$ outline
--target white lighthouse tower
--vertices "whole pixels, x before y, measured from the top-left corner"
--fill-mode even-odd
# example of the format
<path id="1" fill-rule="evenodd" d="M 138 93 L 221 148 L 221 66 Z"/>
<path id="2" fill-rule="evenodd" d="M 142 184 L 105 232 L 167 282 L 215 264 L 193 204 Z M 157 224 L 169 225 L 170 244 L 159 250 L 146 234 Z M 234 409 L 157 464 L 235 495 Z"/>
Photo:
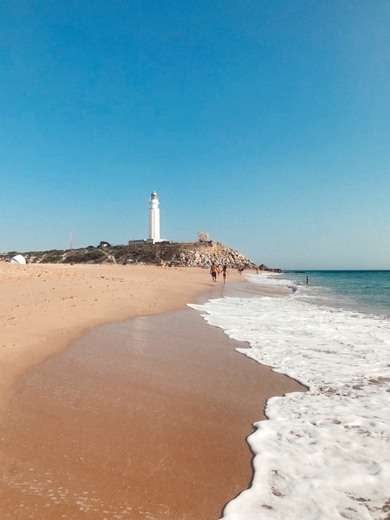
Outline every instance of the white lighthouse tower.
<path id="1" fill-rule="evenodd" d="M 160 216 L 159 203 L 157 194 L 154 190 L 150 195 L 149 220 L 149 239 L 154 243 L 161 241 L 160 234 Z"/>

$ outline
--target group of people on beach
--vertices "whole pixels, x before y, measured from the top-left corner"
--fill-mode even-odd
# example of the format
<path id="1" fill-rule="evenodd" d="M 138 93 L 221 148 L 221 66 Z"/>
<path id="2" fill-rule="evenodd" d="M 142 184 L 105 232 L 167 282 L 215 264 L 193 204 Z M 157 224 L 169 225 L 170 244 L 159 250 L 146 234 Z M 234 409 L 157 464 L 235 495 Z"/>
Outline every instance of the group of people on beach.
<path id="1" fill-rule="evenodd" d="M 210 268 L 210 272 L 213 282 L 216 282 L 217 280 L 217 274 L 223 273 L 222 274 L 223 278 L 223 282 L 224 284 L 226 283 L 227 271 L 227 266 L 225 265 L 223 265 L 221 269 L 220 269 L 218 265 L 213 262 Z"/>

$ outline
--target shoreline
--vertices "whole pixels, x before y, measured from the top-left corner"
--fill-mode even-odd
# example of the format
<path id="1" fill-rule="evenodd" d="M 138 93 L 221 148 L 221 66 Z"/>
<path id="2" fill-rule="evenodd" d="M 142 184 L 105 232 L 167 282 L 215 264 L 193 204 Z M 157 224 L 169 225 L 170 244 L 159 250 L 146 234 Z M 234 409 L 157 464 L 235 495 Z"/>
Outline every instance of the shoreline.
<path id="1" fill-rule="evenodd" d="M 189 520 L 218 520 L 226 504 L 248 487 L 252 478 L 252 455 L 245 438 L 253 432 L 252 423 L 264 418 L 263 409 L 268 397 L 301 389 L 300 385 L 237 352 L 235 348 L 246 345 L 228 338 L 221 329 L 209 326 L 196 310 L 187 308 L 154 316 L 141 317 L 95 328 L 73 342 L 71 346 L 30 370 L 20 380 L 8 413 L 1 422 L 0 464 L 3 472 L 0 488 L 0 509 L 3 518 L 29 518 L 25 511 L 34 512 L 34 518 L 79 520 L 101 518 L 135 520 L 139 518 L 185 518 Z"/>
<path id="2" fill-rule="evenodd" d="M 252 289 L 238 273 L 231 273 L 228 284 L 214 284 L 206 270 L 147 269 L 132 273 L 128 280 L 137 299 L 136 304 L 148 305 L 149 315 L 141 312 L 131 319 L 122 319 L 92 327 L 65 346 L 57 341 L 52 349 L 17 376 L 17 385 L 0 420 L 2 481 L 0 487 L 0 510 L 3 518 L 42 518 L 46 520 L 99 518 L 131 520 L 142 518 L 177 518 L 218 520 L 226 504 L 248 487 L 253 476 L 251 451 L 245 439 L 253 430 L 252 424 L 264 418 L 264 404 L 269 397 L 303 389 L 297 382 L 249 359 L 235 350 L 244 344 L 228 338 L 221 329 L 208 325 L 198 311 L 184 306 L 188 303 L 243 293 Z M 48 285 L 50 266 L 41 273 L 49 290 L 59 273 L 56 269 Z M 112 278 L 107 296 L 109 304 L 118 281 Z M 86 269 L 91 273 L 105 284 L 107 280 L 99 270 Z M 127 297 L 128 286 L 121 281 L 121 298 Z M 150 315 L 166 306 L 178 309 Z M 73 314 L 80 318 L 80 307 L 75 306 Z M 142 291 L 147 280 L 153 290 Z M 87 277 L 78 287 L 91 283 Z M 80 291 L 77 296 L 80 302 L 85 295 Z M 45 294 L 35 293 L 45 301 Z M 161 282 L 156 285 L 155 274 Z"/>

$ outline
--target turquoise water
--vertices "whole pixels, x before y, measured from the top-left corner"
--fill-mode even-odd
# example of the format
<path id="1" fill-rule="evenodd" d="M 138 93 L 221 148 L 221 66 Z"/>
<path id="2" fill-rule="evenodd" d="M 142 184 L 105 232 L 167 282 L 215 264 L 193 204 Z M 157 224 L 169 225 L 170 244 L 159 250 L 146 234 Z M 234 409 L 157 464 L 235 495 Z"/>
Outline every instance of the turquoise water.
<path id="1" fill-rule="evenodd" d="M 390 269 L 381 271 L 288 271 L 278 277 L 291 281 L 291 289 L 298 291 L 300 299 L 314 303 L 328 305 L 362 312 L 390 316 Z M 309 276 L 309 285 L 306 285 L 306 276 Z"/>

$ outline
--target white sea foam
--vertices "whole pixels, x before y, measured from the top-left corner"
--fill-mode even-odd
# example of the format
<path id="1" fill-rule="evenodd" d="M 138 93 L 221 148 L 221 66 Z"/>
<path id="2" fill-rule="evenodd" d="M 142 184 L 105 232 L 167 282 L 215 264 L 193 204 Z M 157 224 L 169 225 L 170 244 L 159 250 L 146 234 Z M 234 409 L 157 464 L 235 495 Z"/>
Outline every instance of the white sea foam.
<path id="1" fill-rule="evenodd" d="M 248 349 L 237 349 L 248 356 L 298 380 L 308 387 L 308 391 L 269 399 L 265 412 L 269 420 L 255 423 L 256 430 L 248 439 L 255 456 L 254 463 L 255 472 L 252 486 L 227 505 L 223 516 L 224 520 L 332 520 L 339 519 L 362 520 L 368 519 L 383 520 L 389 518 L 390 500 L 390 320 L 330 307 L 313 305 L 296 297 L 297 291 L 292 291 L 288 297 L 224 298 L 210 301 L 202 305 L 190 305 L 200 311 L 208 323 L 221 328 L 232 338 L 249 343 Z M 270 278 L 267 283 L 280 284 L 284 282 Z"/>

